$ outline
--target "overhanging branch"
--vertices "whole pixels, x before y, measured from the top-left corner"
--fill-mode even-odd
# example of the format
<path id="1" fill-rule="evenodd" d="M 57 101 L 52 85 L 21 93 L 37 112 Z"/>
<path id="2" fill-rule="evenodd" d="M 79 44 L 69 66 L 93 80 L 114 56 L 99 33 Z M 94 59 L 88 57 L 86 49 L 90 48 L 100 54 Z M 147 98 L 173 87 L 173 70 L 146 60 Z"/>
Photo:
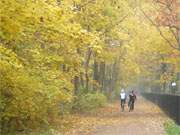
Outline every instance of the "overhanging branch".
<path id="1" fill-rule="evenodd" d="M 163 39 L 173 48 L 180 51 L 180 47 L 177 47 L 171 43 L 171 41 L 164 35 L 162 31 L 156 23 L 144 12 L 142 8 L 140 8 L 140 10 L 143 14 L 150 22 L 153 26 L 155 26 L 157 30 L 160 34 Z"/>

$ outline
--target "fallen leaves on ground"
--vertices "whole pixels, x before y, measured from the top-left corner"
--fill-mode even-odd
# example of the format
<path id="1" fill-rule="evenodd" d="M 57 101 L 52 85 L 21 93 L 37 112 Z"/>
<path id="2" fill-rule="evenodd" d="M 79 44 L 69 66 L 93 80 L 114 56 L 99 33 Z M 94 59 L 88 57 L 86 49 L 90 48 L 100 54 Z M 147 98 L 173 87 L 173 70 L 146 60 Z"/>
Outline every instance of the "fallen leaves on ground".
<path id="1" fill-rule="evenodd" d="M 87 114 L 74 114 L 65 119 L 66 123 L 67 123 L 64 129 L 63 135 L 89 135 L 99 127 L 104 127 L 116 125 L 126 125 L 130 123 L 140 123 L 140 125 L 147 124 L 147 121 L 150 125 L 152 129 L 158 127 L 162 128 L 162 123 L 168 119 L 168 118 L 157 105 L 154 104 L 145 100 L 146 99 L 139 99 L 141 100 L 136 102 L 136 107 L 134 112 L 128 112 L 127 107 L 126 105 L 125 112 L 121 112 L 120 108 L 119 101 L 109 104 L 106 107 L 102 108 L 95 112 Z M 68 123 L 69 123 L 69 127 L 67 128 Z M 57 135 L 61 135 L 60 133 Z"/>

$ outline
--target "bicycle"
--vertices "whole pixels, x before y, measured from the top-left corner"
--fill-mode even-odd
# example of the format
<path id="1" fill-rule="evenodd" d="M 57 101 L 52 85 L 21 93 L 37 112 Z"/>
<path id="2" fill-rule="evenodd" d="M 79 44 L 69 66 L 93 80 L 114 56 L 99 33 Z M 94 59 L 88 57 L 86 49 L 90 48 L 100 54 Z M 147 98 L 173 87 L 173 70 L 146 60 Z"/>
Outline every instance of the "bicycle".
<path id="1" fill-rule="evenodd" d="M 124 111 L 125 109 L 125 100 L 121 100 L 121 110 Z"/>
<path id="2" fill-rule="evenodd" d="M 129 107 L 129 112 L 134 110 L 134 105 L 133 101 L 129 101 L 128 105 Z"/>

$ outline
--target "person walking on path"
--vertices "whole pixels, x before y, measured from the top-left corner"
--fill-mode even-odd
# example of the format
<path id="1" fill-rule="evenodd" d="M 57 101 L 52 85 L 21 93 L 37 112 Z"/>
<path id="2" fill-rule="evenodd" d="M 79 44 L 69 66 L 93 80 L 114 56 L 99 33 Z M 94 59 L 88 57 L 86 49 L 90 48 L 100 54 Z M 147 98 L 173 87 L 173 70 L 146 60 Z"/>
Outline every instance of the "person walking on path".
<path id="1" fill-rule="evenodd" d="M 124 89 L 122 89 L 120 93 L 120 98 L 121 106 L 121 110 L 124 111 L 124 109 L 126 101 L 126 94 Z"/>
<path id="2" fill-rule="evenodd" d="M 133 90 L 132 90 L 130 94 L 129 95 L 129 100 L 128 104 L 129 108 L 129 112 L 134 110 L 134 104 L 137 97 L 136 96 L 136 95 Z"/>

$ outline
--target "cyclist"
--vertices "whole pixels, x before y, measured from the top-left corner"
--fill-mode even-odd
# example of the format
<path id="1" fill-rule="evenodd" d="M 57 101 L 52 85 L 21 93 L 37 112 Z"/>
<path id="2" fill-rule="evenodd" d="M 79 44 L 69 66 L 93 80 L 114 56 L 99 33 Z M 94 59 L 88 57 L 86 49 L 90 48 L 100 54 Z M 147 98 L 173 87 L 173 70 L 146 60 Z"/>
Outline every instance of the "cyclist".
<path id="1" fill-rule="evenodd" d="M 136 99 L 136 95 L 133 90 L 132 90 L 130 94 L 129 95 L 129 100 L 128 104 L 129 108 L 129 112 L 134 110 L 134 104 Z"/>
<path id="2" fill-rule="evenodd" d="M 124 111 L 124 107 L 126 102 L 126 94 L 123 88 L 120 93 L 121 107 L 122 111 Z"/>

